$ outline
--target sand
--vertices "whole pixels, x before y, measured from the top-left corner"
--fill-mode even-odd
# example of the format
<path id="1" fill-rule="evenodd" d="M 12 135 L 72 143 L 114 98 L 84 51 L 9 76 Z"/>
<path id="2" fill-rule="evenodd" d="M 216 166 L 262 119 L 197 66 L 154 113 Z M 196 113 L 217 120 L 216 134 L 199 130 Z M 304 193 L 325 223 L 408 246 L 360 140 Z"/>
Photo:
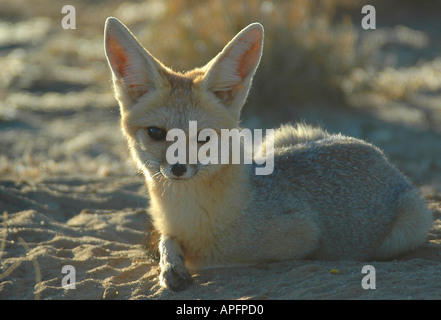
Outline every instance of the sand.
<path id="1" fill-rule="evenodd" d="M 2 272 L 19 262 L 10 275 L 0 279 L 0 299 L 237 299 L 441 299 L 441 207 L 439 203 L 432 205 L 436 220 L 428 241 L 423 248 L 393 261 L 381 262 L 374 261 L 366 262 L 341 261 L 335 262 L 305 261 L 290 261 L 235 268 L 215 269 L 193 273 L 193 285 L 185 291 L 174 292 L 161 288 L 158 283 L 158 263 L 146 250 L 149 219 L 144 209 L 135 205 L 147 203 L 142 180 L 138 177 L 89 180 L 75 179 L 50 179 L 34 184 L 2 180 L 0 184 L 0 204 L 7 213 L 6 228 L 2 229 L 3 248 Z M 362 289 L 362 279 L 372 273 L 362 273 L 363 265 L 372 265 L 375 269 L 376 289 Z M 63 288 L 62 283 L 64 277 L 73 273 L 62 272 L 63 266 L 73 266 L 75 270 L 75 289 Z M 30 248 L 28 252 L 19 240 L 24 240 Z M 35 261 L 38 265 L 40 280 L 36 281 L 37 272 Z"/>
<path id="2" fill-rule="evenodd" d="M 376 96 L 353 108 L 339 108 L 328 105 L 296 105 L 279 113 L 278 120 L 267 124 L 261 118 L 250 116 L 243 121 L 246 127 L 272 126 L 283 120 L 320 123 L 331 132 L 340 132 L 367 140 L 379 146 L 397 167 L 401 170 L 420 188 L 434 215 L 434 222 L 426 243 L 416 251 L 389 261 L 288 261 L 243 267 L 214 269 L 192 273 L 193 284 L 187 290 L 175 292 L 164 289 L 158 283 L 159 270 L 157 256 L 148 243 L 152 225 L 146 210 L 149 201 L 143 178 L 135 171 L 119 128 L 119 111 L 110 88 L 110 74 L 104 58 L 102 43 L 102 26 L 106 16 L 116 14 L 117 3 L 105 9 L 94 7 L 94 18 L 102 22 L 87 26 L 91 31 L 65 31 L 60 28 L 60 7 L 36 10 L 38 4 L 45 8 L 46 1 L 37 1 L 34 8 L 29 8 L 24 1 L 11 1 L 8 11 L 13 12 L 7 24 L 0 24 L 0 33 L 11 36 L 0 39 L 0 65 L 2 72 L 0 89 L 0 299 L 262 299 L 441 299 L 441 92 L 418 92 L 405 101 L 381 99 Z M 363 277 L 374 275 L 361 273 L 365 264 L 375 267 L 375 289 L 365 289 L 362 285 Z M 74 275 L 75 288 L 63 288 L 63 283 L 71 284 Z M 25 29 L 29 32 L 11 32 Z"/>

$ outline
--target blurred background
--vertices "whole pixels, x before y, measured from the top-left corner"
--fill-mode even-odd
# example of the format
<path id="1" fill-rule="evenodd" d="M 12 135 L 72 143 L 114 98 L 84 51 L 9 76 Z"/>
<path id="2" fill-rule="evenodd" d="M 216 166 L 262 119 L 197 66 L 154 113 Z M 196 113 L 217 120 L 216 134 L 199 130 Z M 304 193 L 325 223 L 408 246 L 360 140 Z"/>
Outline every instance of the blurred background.
<path id="1" fill-rule="evenodd" d="M 108 15 L 116 17 L 126 24 L 150 52 L 168 66 L 180 72 L 203 65 L 216 55 L 235 34 L 248 24 L 257 21 L 264 25 L 266 34 L 263 58 L 254 80 L 248 101 L 243 111 L 243 126 L 253 128 L 269 128 L 288 121 L 302 121 L 322 126 L 331 132 L 339 132 L 361 138 L 378 145 L 398 168 L 411 178 L 417 185 L 429 187 L 435 198 L 441 190 L 441 1 L 294 0 L 290 1 L 186 0 L 111 1 L 61 0 L 0 0 L 0 178 L 29 181 L 48 179 L 55 176 L 83 176 L 90 180 L 129 175 L 135 173 L 119 129 L 119 110 L 111 89 L 110 74 L 103 48 L 103 26 Z M 376 8 L 376 30 L 364 30 L 360 24 L 364 16 L 360 10 L 367 3 Z M 64 16 L 61 12 L 64 5 L 73 5 L 76 10 L 76 30 L 64 30 L 60 24 Z"/>

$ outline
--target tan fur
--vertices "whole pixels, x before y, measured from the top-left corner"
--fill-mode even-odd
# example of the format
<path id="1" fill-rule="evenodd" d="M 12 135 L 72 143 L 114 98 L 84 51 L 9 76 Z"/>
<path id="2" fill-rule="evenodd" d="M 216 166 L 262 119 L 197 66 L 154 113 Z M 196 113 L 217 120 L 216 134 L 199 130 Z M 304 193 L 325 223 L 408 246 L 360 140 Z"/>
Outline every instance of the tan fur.
<path id="1" fill-rule="evenodd" d="M 424 242 L 432 221 L 431 214 L 415 188 L 388 161 L 380 150 L 364 141 L 340 135 L 331 135 L 321 129 L 303 125 L 284 125 L 275 131 L 274 157 L 275 163 L 274 172 L 267 176 L 254 175 L 254 165 L 187 164 L 185 174 L 180 178 L 170 173 L 170 165 L 166 160 L 166 151 L 172 142 L 152 140 L 145 129 L 154 126 L 167 131 L 176 128 L 189 132 L 189 121 L 197 120 L 199 129 L 210 128 L 216 130 L 238 128 L 241 110 L 251 85 L 252 78 L 260 61 L 263 45 L 263 27 L 256 23 L 244 29 L 206 66 L 184 73 L 175 72 L 164 66 L 142 47 L 126 27 L 115 18 L 106 20 L 105 36 L 106 53 L 113 76 L 115 93 L 121 108 L 121 125 L 135 163 L 145 176 L 150 196 L 150 213 L 160 236 L 161 284 L 177 291 L 189 285 L 190 275 L 186 268 L 195 269 L 216 266 L 228 266 L 260 262 L 310 258 L 325 259 L 387 259 L 417 247 Z"/>

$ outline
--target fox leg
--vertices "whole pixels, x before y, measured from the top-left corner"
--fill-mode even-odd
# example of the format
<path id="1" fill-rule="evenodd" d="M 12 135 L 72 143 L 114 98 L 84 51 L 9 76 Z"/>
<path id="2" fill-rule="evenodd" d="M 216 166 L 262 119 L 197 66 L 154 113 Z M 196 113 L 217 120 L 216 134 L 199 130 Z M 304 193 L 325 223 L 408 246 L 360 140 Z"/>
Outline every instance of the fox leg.
<path id="1" fill-rule="evenodd" d="M 160 258 L 160 266 L 161 270 L 160 277 L 160 282 L 162 286 L 175 291 L 179 291 L 188 287 L 191 282 L 191 277 L 184 264 L 184 256 L 178 243 L 173 239 L 167 236 L 163 236 L 159 244 Z"/>

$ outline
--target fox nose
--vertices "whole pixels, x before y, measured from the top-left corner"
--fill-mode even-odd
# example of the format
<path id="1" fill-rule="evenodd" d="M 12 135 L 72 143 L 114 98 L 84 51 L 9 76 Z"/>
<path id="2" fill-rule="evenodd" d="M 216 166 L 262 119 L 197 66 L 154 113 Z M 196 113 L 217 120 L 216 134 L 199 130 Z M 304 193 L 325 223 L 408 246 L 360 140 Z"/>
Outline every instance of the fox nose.
<path id="1" fill-rule="evenodd" d="M 171 166 L 170 170 L 172 174 L 178 177 L 182 176 L 186 173 L 187 169 L 186 165 L 182 164 L 175 164 Z"/>

